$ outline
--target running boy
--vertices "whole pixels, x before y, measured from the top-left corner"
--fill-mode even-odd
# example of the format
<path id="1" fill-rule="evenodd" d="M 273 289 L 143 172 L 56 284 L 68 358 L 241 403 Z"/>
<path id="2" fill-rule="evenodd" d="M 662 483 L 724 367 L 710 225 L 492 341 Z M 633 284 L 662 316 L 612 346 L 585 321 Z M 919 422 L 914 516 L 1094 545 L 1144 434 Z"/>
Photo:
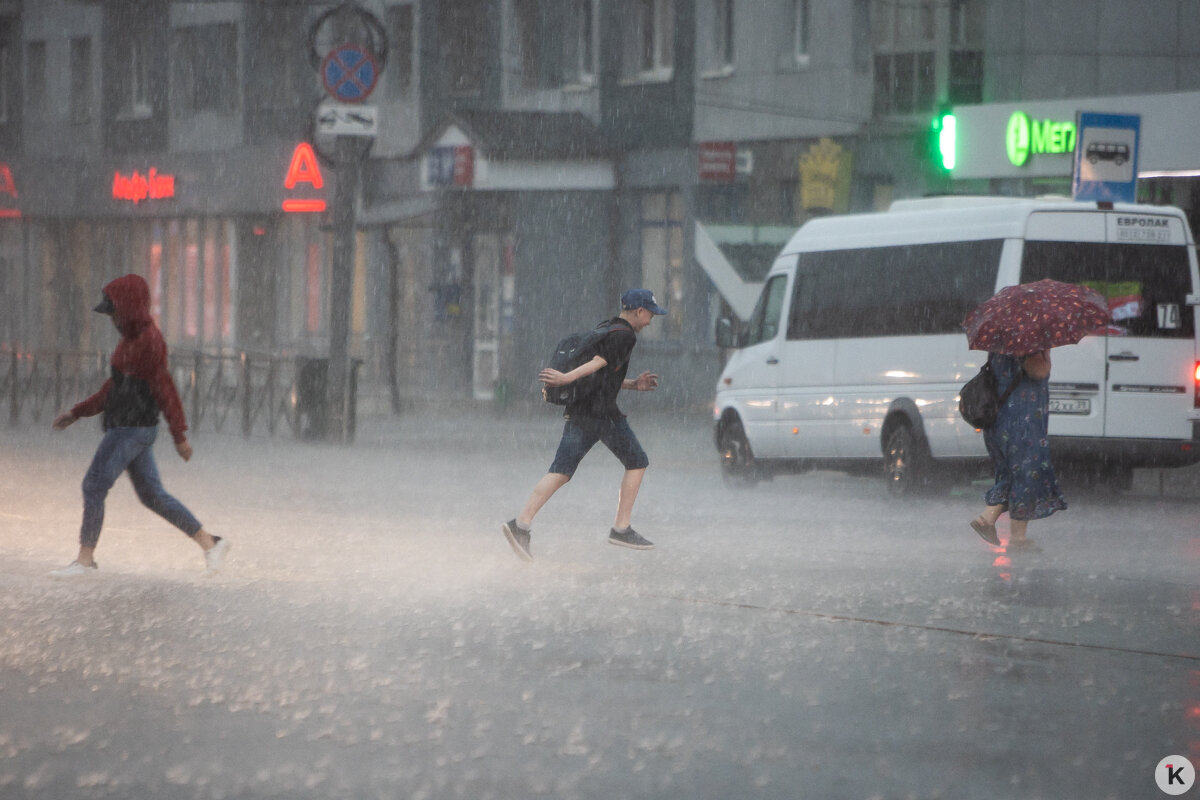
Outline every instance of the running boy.
<path id="1" fill-rule="evenodd" d="M 527 561 L 533 560 L 530 548 L 531 528 L 534 517 L 555 492 L 570 480 L 582 459 L 596 442 L 602 442 L 626 467 L 620 488 L 617 512 L 608 540 L 610 544 L 641 550 L 653 549 L 654 545 L 635 531 L 630 525 L 633 506 L 649 461 L 623 413 L 617 408 L 616 397 L 621 389 L 652 391 L 658 387 L 658 375 L 645 371 L 634 379 L 625 379 L 630 357 L 637 340 L 636 334 L 649 325 L 655 316 L 666 314 L 666 309 L 659 306 L 650 290 L 638 288 L 626 291 L 621 298 L 622 312 L 608 323 L 610 330 L 597 344 L 597 356 L 566 374 L 547 367 L 540 372 L 539 380 L 549 386 L 563 386 L 599 371 L 601 379 L 597 389 L 564 411 L 565 426 L 557 452 L 549 471 L 535 486 L 525 506 L 517 517 L 503 524 L 503 533 L 517 556 Z"/>

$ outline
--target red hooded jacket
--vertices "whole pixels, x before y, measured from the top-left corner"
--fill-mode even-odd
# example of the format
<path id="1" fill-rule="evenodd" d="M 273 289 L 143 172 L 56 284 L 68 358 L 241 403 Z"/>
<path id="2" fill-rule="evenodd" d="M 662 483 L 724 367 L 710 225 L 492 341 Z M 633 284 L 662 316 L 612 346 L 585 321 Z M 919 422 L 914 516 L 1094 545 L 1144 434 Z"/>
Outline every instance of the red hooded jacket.
<path id="1" fill-rule="evenodd" d="M 165 417 L 175 443 L 185 442 L 187 426 L 182 404 L 176 387 L 168 369 L 166 344 L 150 313 L 150 292 L 146 281 L 138 275 L 130 274 L 113 280 L 102 289 L 115 308 L 113 316 L 122 337 L 111 358 L 112 375 L 97 393 L 74 406 L 70 412 L 77 417 L 88 417 L 104 412 L 105 429 L 124 426 L 148 426 L 157 424 L 159 410 Z"/>

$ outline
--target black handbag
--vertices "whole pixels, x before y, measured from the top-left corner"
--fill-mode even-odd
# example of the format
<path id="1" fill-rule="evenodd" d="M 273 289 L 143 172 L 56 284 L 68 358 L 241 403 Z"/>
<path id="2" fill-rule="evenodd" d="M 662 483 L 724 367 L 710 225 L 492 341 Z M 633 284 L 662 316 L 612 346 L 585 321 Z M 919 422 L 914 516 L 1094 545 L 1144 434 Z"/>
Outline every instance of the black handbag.
<path id="1" fill-rule="evenodd" d="M 992 369 L 992 355 L 989 353 L 988 359 L 981 367 L 978 373 L 963 386 L 959 395 L 959 412 L 963 419 L 974 428 L 982 430 L 989 429 L 995 424 L 999 411 L 1024 376 L 1024 369 L 1019 373 L 1002 395 L 998 392 L 996 379 Z"/>

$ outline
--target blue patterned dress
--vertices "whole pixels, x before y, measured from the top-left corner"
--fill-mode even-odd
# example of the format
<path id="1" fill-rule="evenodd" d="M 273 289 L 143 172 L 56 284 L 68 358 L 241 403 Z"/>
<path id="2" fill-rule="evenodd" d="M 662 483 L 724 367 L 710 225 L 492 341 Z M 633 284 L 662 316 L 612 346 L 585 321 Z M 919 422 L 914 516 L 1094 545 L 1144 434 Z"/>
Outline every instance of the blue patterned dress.
<path id="1" fill-rule="evenodd" d="M 1051 462 L 1047 437 L 1049 414 L 1048 378 L 1037 380 L 1025 375 L 999 412 L 996 424 L 984 432 L 985 444 L 994 464 L 995 484 L 985 495 L 987 505 L 1003 505 L 1014 520 L 1032 520 L 1048 517 L 1056 511 L 1066 509 L 1067 503 L 1059 488 Z M 994 353 L 991 366 L 997 380 L 998 391 L 1003 394 L 1014 379 L 1021 374 L 1022 358 Z"/>

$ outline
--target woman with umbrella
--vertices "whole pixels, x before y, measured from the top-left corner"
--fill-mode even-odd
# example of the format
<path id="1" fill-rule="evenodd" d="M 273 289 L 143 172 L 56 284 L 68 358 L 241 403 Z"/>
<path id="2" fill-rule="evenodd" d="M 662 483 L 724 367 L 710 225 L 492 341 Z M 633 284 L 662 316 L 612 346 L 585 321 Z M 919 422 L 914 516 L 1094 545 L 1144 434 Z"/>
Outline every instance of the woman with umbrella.
<path id="1" fill-rule="evenodd" d="M 1074 343 L 1110 320 L 1107 302 L 1100 294 L 1088 288 L 1044 279 L 1032 284 L 1008 287 L 972 311 L 964 321 L 970 348 L 989 351 L 989 359 L 1000 396 L 1016 384 L 999 410 L 995 424 L 984 431 L 984 440 L 995 470 L 995 482 L 985 495 L 986 509 L 969 524 L 989 545 L 1000 546 L 995 525 L 999 516 L 1007 510 L 1011 524 L 1008 551 L 1039 550 L 1027 535 L 1028 522 L 1067 508 L 1051 463 L 1048 438 L 1050 354 L 1051 347 Z"/>

